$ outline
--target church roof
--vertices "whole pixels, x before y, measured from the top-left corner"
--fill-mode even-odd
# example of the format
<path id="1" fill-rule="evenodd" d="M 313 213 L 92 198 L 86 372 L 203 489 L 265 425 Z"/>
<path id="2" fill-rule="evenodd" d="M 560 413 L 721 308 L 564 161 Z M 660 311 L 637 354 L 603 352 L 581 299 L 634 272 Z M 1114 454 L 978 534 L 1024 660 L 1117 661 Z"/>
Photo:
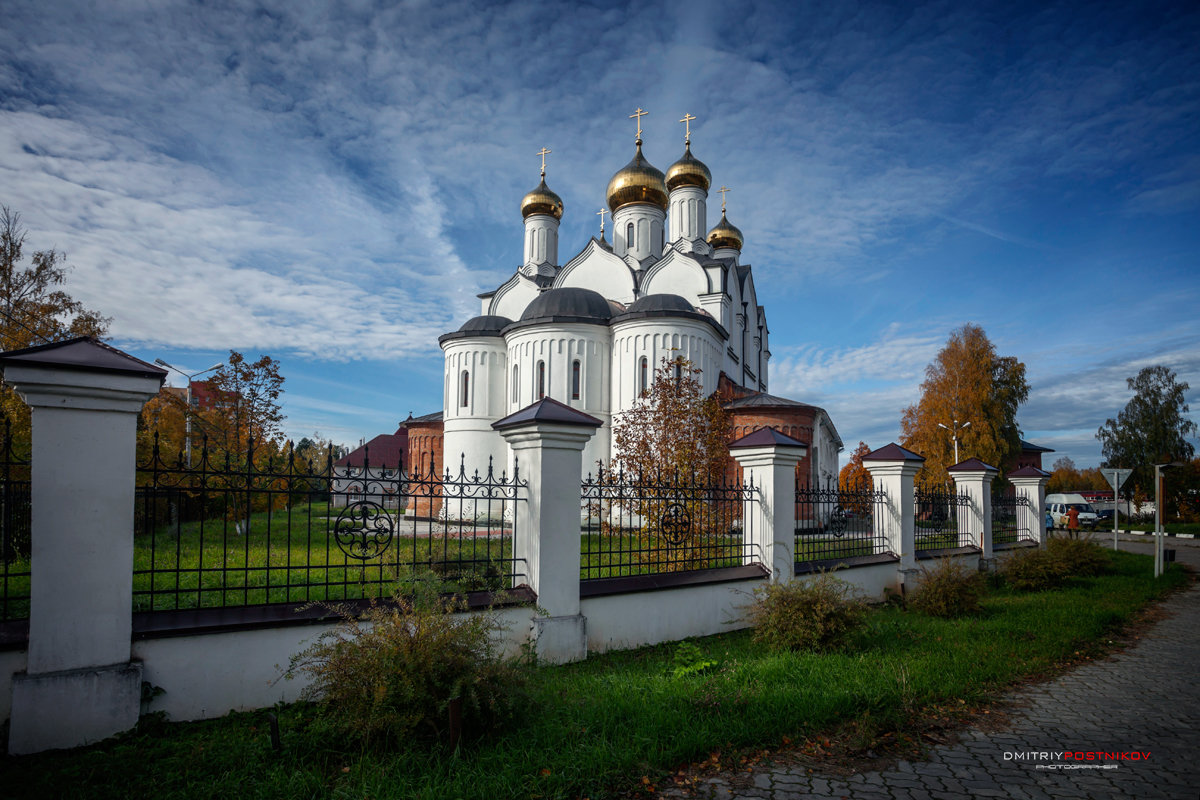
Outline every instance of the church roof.
<path id="1" fill-rule="evenodd" d="M 362 468 L 365 461 L 373 467 L 395 469 L 401 466 L 405 456 L 407 433 L 398 432 L 393 434 L 381 434 L 334 462 L 336 466 Z"/>
<path id="2" fill-rule="evenodd" d="M 401 423 L 401 427 L 406 427 L 415 424 L 430 422 L 441 421 L 444 415 L 444 411 L 439 411 L 415 417 L 410 416 Z"/>
<path id="3" fill-rule="evenodd" d="M 728 338 L 727 332 L 712 316 L 702 311 L 698 311 L 689 301 L 678 295 L 665 293 L 645 295 L 632 303 L 625 312 L 613 317 L 612 322 L 617 323 L 650 318 L 667 317 L 691 319 L 707 323 L 724 339 Z"/>
<path id="4" fill-rule="evenodd" d="M 1021 450 L 1027 452 L 1056 452 L 1052 449 L 1037 445 L 1026 441 L 1022 439 L 1020 443 Z"/>
<path id="5" fill-rule="evenodd" d="M 797 401 L 768 394 L 764 392 L 754 392 L 746 396 L 728 401 L 722 405 L 727 409 L 734 409 L 764 407 L 790 407 L 807 408 L 817 410 L 823 410 L 816 406 Z"/>
<path id="6" fill-rule="evenodd" d="M 467 320 L 457 331 L 445 334 L 439 337 L 439 344 L 449 340 L 472 337 L 487 336 L 500 337 L 502 329 L 511 324 L 512 320 L 506 317 L 495 315 L 480 315 Z"/>
<path id="7" fill-rule="evenodd" d="M 577 323 L 607 325 L 613 314 L 613 309 L 607 300 L 600 294 L 592 290 L 575 287 L 565 287 L 545 291 L 532 300 L 523 313 L 520 320 L 507 327 L 506 331 L 531 325 L 552 322 Z"/>
<path id="8" fill-rule="evenodd" d="M 691 303 L 679 295 L 662 293 L 645 295 L 633 302 L 627 309 L 628 313 L 639 312 L 646 312 L 681 311 L 690 312 L 695 310 Z"/>

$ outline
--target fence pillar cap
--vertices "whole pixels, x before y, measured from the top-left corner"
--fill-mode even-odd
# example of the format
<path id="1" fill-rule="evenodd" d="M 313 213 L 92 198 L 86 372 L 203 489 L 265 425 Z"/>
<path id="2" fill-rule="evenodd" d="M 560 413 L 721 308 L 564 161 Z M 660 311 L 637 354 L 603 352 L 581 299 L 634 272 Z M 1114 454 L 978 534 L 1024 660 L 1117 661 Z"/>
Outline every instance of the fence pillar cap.
<path id="1" fill-rule="evenodd" d="M 953 473 L 981 473 L 985 475 L 995 476 L 1000 472 L 997 468 L 987 464 L 976 458 L 973 457 L 948 468 L 946 472 Z"/>
<path id="2" fill-rule="evenodd" d="M 158 392 L 166 377 L 166 371 L 89 337 L 79 337 L 66 341 L 0 353 L 0 374 L 30 407 L 99 411 L 138 412 L 146 402 Z"/>
<path id="3" fill-rule="evenodd" d="M 729 445 L 729 449 L 770 447 L 800 449 L 806 451 L 809 445 L 785 434 L 773 428 L 764 427 L 742 437 Z"/>
<path id="4" fill-rule="evenodd" d="M 0 353 L 0 370 L 6 371 L 10 366 L 35 367 L 128 375 L 159 380 L 160 386 L 165 380 L 168 371 L 142 361 L 124 352 L 99 341 L 92 337 L 82 336 L 70 340 Z"/>
<path id="5" fill-rule="evenodd" d="M 604 424 L 601 420 L 572 408 L 560 402 L 547 397 L 493 423 L 492 428 L 502 432 L 509 429 L 542 423 L 571 426 L 598 428 Z"/>
<path id="6" fill-rule="evenodd" d="M 926 461 L 924 457 L 893 442 L 864 456 L 862 461 L 909 462 L 915 462 L 922 463 Z"/>
<path id="7" fill-rule="evenodd" d="M 1036 479 L 1050 477 L 1050 473 L 1031 466 L 1027 466 L 1007 474 L 1009 479 L 1015 478 Z"/>

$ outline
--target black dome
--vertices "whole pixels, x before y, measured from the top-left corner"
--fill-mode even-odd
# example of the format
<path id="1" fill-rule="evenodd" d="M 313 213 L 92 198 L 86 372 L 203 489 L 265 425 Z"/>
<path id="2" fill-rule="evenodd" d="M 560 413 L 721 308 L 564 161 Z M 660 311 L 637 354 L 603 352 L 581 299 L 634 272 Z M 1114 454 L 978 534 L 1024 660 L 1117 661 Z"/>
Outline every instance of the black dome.
<path id="1" fill-rule="evenodd" d="M 468 320 L 458 329 L 458 333 L 469 333 L 482 335 L 497 334 L 513 321 L 506 317 L 494 315 L 481 315 Z"/>
<path id="2" fill-rule="evenodd" d="M 638 299 L 628 307 L 627 313 L 646 312 L 671 312 L 675 311 L 694 312 L 694 307 L 683 297 L 672 294 L 649 294 Z"/>
<path id="3" fill-rule="evenodd" d="M 521 318 L 521 322 L 557 317 L 569 318 L 573 321 L 598 321 L 606 323 L 613 316 L 613 312 L 607 300 L 597 292 L 587 289 L 570 287 L 566 288 L 552 289 L 541 294 L 528 305 Z"/>

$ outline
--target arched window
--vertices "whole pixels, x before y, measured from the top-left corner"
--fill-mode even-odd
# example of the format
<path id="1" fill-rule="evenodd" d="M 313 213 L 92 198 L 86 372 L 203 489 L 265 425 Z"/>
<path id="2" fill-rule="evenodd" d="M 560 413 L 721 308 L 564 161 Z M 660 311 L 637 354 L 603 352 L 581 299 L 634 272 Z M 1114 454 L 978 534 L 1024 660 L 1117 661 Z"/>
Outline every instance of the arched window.
<path id="1" fill-rule="evenodd" d="M 680 384 L 682 377 L 682 361 L 677 358 L 674 364 L 674 380 L 676 385 Z"/>
<path id="2" fill-rule="evenodd" d="M 579 360 L 574 360 L 572 367 L 572 388 L 571 395 L 572 399 L 580 399 L 581 372 L 581 364 Z"/>
<path id="3" fill-rule="evenodd" d="M 629 251 L 635 248 L 635 228 L 634 223 L 630 222 L 627 226 L 626 237 L 626 247 Z"/>
<path id="4" fill-rule="evenodd" d="M 460 397 L 460 406 L 465 407 L 469 405 L 469 371 L 463 370 L 461 374 Z"/>
<path id="5" fill-rule="evenodd" d="M 642 357 L 639 362 L 639 394 L 645 393 L 649 389 L 648 378 L 648 361 L 646 357 Z"/>
<path id="6" fill-rule="evenodd" d="M 512 372 L 512 402 L 515 404 L 519 402 L 519 369 L 517 365 L 514 365 Z"/>
<path id="7" fill-rule="evenodd" d="M 537 399 L 544 399 L 546 392 L 546 379 L 545 362 L 540 360 L 537 364 Z"/>

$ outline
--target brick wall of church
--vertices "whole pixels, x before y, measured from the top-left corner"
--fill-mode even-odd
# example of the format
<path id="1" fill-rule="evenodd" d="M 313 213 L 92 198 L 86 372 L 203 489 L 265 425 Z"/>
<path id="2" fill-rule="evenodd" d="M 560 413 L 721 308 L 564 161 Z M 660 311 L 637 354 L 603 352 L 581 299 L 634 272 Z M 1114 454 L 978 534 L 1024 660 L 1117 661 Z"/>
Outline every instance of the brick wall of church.
<path id="1" fill-rule="evenodd" d="M 441 420 L 411 424 L 408 427 L 408 443 L 410 462 L 408 466 L 409 474 L 426 477 L 444 474 L 443 433 L 443 424 Z M 423 497 L 418 496 L 411 499 L 409 513 L 422 518 L 436 517 L 441 508 L 441 500 L 439 496 Z"/>

